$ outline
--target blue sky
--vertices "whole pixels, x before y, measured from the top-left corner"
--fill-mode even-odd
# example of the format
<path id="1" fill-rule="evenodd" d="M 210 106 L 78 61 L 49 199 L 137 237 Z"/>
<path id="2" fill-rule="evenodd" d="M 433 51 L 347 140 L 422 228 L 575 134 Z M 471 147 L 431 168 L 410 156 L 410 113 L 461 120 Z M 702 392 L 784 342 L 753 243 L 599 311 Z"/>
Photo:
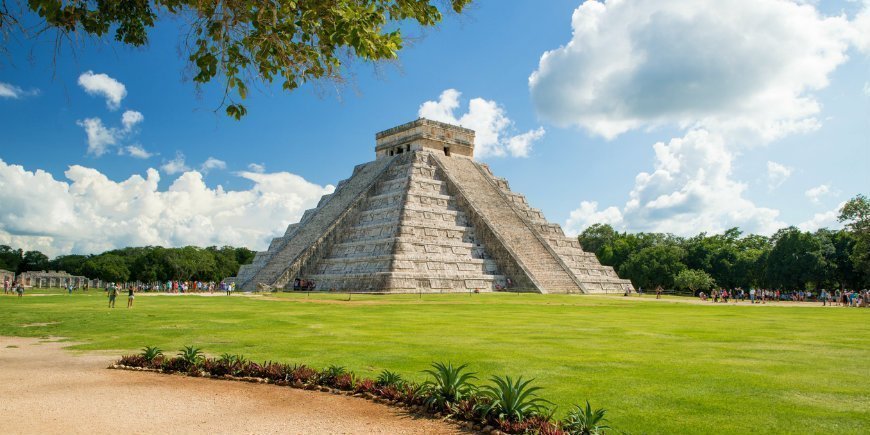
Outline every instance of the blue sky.
<path id="1" fill-rule="evenodd" d="M 683 235 L 721 231 L 733 226 L 766 235 L 787 224 L 807 229 L 836 225 L 836 209 L 845 199 L 870 191 L 870 12 L 863 2 L 728 1 L 724 2 L 616 1 L 612 2 L 481 0 L 462 16 L 449 15 L 437 29 L 406 28 L 405 34 L 414 36 L 395 63 L 350 65 L 347 85 L 321 83 L 286 94 L 278 86 L 258 85 L 246 102 L 249 113 L 240 123 L 214 111 L 221 99 L 221 86 L 194 87 L 180 51 L 179 21 L 162 19 L 146 48 L 127 48 L 109 41 L 87 41 L 73 48 L 65 44 L 53 60 L 53 40 L 10 41 L 10 55 L 0 65 L 0 242 L 56 254 L 96 252 L 127 245 L 234 244 L 261 249 L 358 165 L 374 158 L 374 133 L 424 115 L 478 129 L 478 158 L 570 234 L 598 221 L 629 231 L 668 231 Z M 111 137 L 95 150 L 85 130 Z"/>

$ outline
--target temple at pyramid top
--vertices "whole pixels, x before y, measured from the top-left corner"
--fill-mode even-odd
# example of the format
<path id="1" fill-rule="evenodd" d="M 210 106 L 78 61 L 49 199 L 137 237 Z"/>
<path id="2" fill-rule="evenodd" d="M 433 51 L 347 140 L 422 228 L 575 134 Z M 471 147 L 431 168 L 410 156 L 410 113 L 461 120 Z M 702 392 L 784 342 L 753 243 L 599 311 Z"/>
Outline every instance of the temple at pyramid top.
<path id="1" fill-rule="evenodd" d="M 282 235 L 273 239 L 266 251 L 257 252 L 252 264 L 243 266 L 235 280 L 243 290 L 283 290 L 306 289 L 387 293 L 515 291 L 545 293 L 620 293 L 632 289 L 631 282 L 619 278 L 612 267 L 601 265 L 593 253 L 584 252 L 576 238 L 566 236 L 559 225 L 548 222 L 541 211 L 530 206 L 523 195 L 511 191 L 507 180 L 494 176 L 487 165 L 473 160 L 474 130 L 426 119 L 419 119 L 376 134 L 376 160 L 355 166 L 351 177 L 338 183 L 333 193 L 323 196 L 315 208 L 306 211 L 299 222 L 290 224 Z"/>
<path id="2" fill-rule="evenodd" d="M 470 129 L 424 118 L 419 119 L 376 133 L 376 158 L 395 156 L 403 153 L 425 149 L 441 153 L 447 156 L 461 156 L 473 158 L 475 132 Z"/>

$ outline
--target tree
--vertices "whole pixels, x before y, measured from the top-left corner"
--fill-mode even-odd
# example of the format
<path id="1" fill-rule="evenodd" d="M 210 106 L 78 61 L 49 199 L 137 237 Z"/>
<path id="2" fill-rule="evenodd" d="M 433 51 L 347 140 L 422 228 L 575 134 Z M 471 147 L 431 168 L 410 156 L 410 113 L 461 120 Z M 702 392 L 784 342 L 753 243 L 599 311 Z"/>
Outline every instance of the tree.
<path id="1" fill-rule="evenodd" d="M 125 282 L 129 280 L 130 276 L 130 271 L 123 257 L 114 253 L 105 253 L 98 256 L 93 257 L 87 260 L 83 266 L 83 270 L 86 276 L 93 278 L 98 278 L 106 281 Z"/>
<path id="2" fill-rule="evenodd" d="M 862 275 L 863 284 L 870 283 L 870 200 L 861 193 L 844 204 L 840 211 L 838 221 L 846 223 L 846 228 L 853 234 L 855 241 L 851 256 L 855 271 Z"/>
<path id="3" fill-rule="evenodd" d="M 671 288 L 674 284 L 674 277 L 686 268 L 684 261 L 686 254 L 684 249 L 674 244 L 661 244 L 644 248 L 632 254 L 622 267 L 623 278 L 629 278 L 636 286 L 649 288 L 660 285 L 666 288 Z"/>
<path id="4" fill-rule="evenodd" d="M 185 17 L 189 27 L 184 46 L 197 84 L 207 83 L 219 77 L 224 86 L 224 100 L 221 105 L 229 116 L 239 119 L 246 114 L 246 108 L 238 102 L 245 99 L 252 77 L 268 84 L 279 79 L 283 90 L 292 90 L 309 81 L 320 79 L 341 80 L 344 63 L 354 58 L 370 61 L 395 59 L 403 44 L 402 26 L 414 22 L 422 26 L 433 26 L 442 19 L 442 11 L 429 0 L 244 0 L 222 1 L 180 0 L 29 0 L 26 7 L 19 5 L 17 11 L 6 7 L 6 1 L 0 3 L 0 31 L 8 34 L 11 28 L 26 36 L 30 36 L 19 23 L 23 13 L 35 12 L 45 26 L 36 35 L 56 30 L 58 40 L 75 40 L 81 35 L 100 37 L 111 35 L 117 42 L 136 47 L 148 44 L 149 33 L 158 19 L 173 15 Z M 460 13 L 472 0 L 449 0 L 450 9 Z"/>
<path id="5" fill-rule="evenodd" d="M 29 271 L 34 271 L 45 270 L 49 268 L 49 258 L 44 254 L 39 251 L 28 251 L 23 254 L 22 260 L 18 268 L 18 273 Z"/>
<path id="6" fill-rule="evenodd" d="M 803 232 L 794 227 L 789 227 L 779 230 L 773 237 L 774 245 L 768 256 L 766 266 L 766 277 L 768 284 L 773 287 L 789 289 L 805 289 L 809 283 L 814 283 L 818 287 L 824 269 L 827 265 L 824 257 L 822 241 L 815 237 L 810 232 Z"/>
<path id="7" fill-rule="evenodd" d="M 16 272 L 23 258 L 23 251 L 20 249 L 14 249 L 6 245 L 0 245 L 0 269 Z"/>
<path id="8" fill-rule="evenodd" d="M 674 284 L 677 288 L 690 290 L 694 294 L 700 290 L 708 290 L 717 284 L 715 280 L 707 273 L 701 270 L 690 269 L 686 269 L 679 272 L 674 278 Z"/>

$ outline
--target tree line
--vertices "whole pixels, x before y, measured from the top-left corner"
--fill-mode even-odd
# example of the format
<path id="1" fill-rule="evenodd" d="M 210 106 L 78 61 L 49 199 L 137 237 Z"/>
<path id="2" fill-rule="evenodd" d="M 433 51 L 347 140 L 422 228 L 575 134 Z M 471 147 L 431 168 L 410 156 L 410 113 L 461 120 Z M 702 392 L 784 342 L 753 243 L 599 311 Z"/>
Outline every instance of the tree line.
<path id="1" fill-rule="evenodd" d="M 25 251 L 0 244 L 0 268 L 18 273 L 29 271 L 50 270 L 66 271 L 71 274 L 118 282 L 137 281 L 148 282 L 174 280 L 187 280 L 218 281 L 227 277 L 236 275 L 241 265 L 251 263 L 255 253 L 247 248 L 226 246 L 220 248 L 213 246 L 204 248 L 189 246 L 178 248 L 166 248 L 157 246 L 131 247 L 107 251 L 96 255 L 63 255 L 50 259 L 39 251 Z"/>
<path id="2" fill-rule="evenodd" d="M 839 220 L 846 225 L 841 230 L 820 229 L 814 232 L 802 231 L 795 227 L 782 228 L 770 237 L 752 234 L 745 235 L 737 228 L 730 229 L 721 234 L 710 235 L 703 233 L 687 238 L 661 233 L 619 233 L 608 224 L 594 224 L 577 236 L 584 250 L 595 253 L 601 263 L 614 267 L 620 277 L 630 279 L 635 286 L 650 289 L 659 286 L 669 289 L 705 290 L 714 286 L 729 288 L 765 288 L 791 290 L 857 289 L 870 287 L 870 202 L 864 195 L 858 195 L 846 203 L 840 210 Z"/>

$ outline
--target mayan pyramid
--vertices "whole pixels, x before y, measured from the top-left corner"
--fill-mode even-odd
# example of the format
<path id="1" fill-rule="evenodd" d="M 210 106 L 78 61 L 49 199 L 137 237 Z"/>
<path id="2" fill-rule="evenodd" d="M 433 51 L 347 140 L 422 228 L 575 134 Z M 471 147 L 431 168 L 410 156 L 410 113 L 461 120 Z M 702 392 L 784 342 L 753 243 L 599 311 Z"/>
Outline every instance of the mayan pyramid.
<path id="1" fill-rule="evenodd" d="M 583 251 L 575 238 L 565 236 L 560 226 L 546 221 L 541 211 L 530 207 L 523 196 L 511 191 L 506 180 L 493 175 L 487 165 L 473 160 L 474 130 L 425 119 L 419 119 L 376 134 L 375 160 L 355 167 L 351 177 L 338 183 L 334 193 L 323 196 L 316 207 L 305 212 L 299 223 L 290 225 L 282 237 L 273 239 L 268 249 L 257 253 L 252 264 L 243 266 L 235 280 L 242 290 L 290 290 L 296 278 L 316 282 L 317 290 L 402 293 L 421 292 L 518 291 L 544 293 L 621 293 L 632 287 L 630 281 L 619 278 L 611 267 L 601 265 L 594 254 Z"/>

